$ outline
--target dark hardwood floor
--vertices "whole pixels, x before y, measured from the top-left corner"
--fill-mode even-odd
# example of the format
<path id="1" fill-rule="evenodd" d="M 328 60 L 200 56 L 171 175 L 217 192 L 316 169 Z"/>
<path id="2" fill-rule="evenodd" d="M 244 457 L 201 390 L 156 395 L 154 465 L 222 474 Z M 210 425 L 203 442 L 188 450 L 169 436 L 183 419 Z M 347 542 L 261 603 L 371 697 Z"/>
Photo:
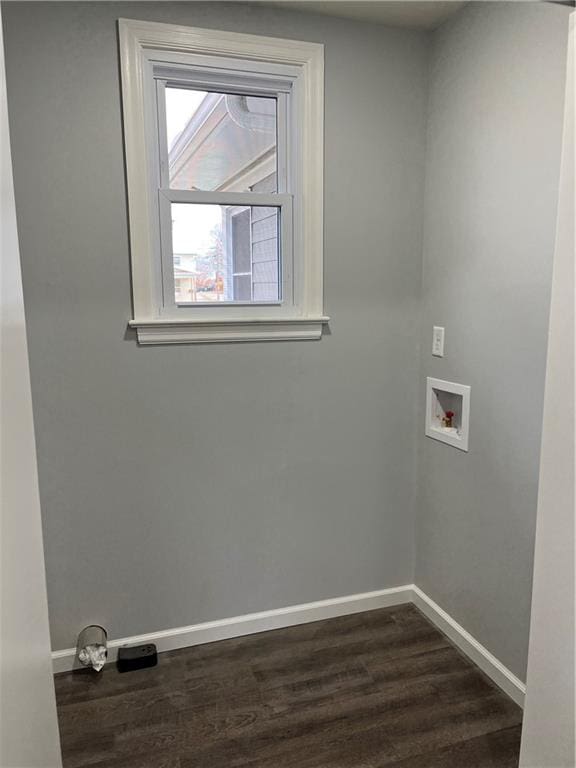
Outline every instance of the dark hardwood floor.
<path id="1" fill-rule="evenodd" d="M 522 711 L 454 648 L 412 605 L 405 605 L 161 654 L 157 668 L 121 674 L 111 664 L 99 675 L 88 670 L 56 676 L 56 690 L 65 768 L 308 768 L 517 768 Z"/>

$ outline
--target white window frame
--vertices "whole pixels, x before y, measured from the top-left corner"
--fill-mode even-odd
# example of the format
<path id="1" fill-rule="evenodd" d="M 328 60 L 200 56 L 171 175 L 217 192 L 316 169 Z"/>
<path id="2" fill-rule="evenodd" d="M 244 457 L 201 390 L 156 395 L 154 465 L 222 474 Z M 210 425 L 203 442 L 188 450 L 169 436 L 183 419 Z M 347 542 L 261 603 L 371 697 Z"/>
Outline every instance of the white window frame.
<path id="1" fill-rule="evenodd" d="M 119 26 L 132 277 L 133 318 L 129 325 L 136 328 L 139 344 L 305 339 L 319 339 L 327 319 L 323 310 L 323 46 L 319 44 L 179 26 L 121 19 Z M 201 192 L 167 190 L 157 150 L 163 123 L 156 114 L 156 89 L 168 83 L 173 69 L 175 82 L 186 76 L 193 83 L 229 89 L 231 83 L 238 82 L 238 91 L 244 92 L 248 78 L 253 94 L 277 94 L 279 101 L 279 132 L 286 130 L 291 140 L 279 143 L 279 193 Z M 167 273 L 173 274 L 173 264 L 163 263 L 172 249 L 159 222 L 173 201 L 235 205 L 261 205 L 280 208 L 279 244 L 282 263 L 282 295 L 280 301 L 243 304 L 176 305 L 165 299 Z M 284 158 L 280 146 L 288 146 L 288 156 Z"/>

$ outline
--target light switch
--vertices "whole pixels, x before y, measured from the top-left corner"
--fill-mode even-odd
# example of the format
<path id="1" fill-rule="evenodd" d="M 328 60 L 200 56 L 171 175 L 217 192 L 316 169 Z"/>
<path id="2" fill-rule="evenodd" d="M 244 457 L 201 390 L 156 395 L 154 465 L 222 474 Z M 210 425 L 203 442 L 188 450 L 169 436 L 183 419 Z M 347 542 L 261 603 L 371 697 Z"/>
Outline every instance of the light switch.
<path id="1" fill-rule="evenodd" d="M 433 326 L 433 336 L 432 355 L 439 357 L 444 357 L 444 337 L 445 331 L 444 327 Z"/>

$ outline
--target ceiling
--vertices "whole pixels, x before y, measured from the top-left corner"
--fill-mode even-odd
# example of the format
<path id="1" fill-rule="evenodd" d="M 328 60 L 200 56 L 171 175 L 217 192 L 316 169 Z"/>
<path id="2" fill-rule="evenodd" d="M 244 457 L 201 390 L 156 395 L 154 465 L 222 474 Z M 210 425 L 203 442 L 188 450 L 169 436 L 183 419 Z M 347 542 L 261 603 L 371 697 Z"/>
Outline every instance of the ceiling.
<path id="1" fill-rule="evenodd" d="M 343 0 L 267 0 L 261 4 L 271 5 L 351 19 L 400 27 L 408 27 L 422 29 L 433 29 L 438 26 L 450 16 L 463 7 L 467 3 L 454 0 L 428 0 L 423 2 L 416 0 L 401 0 L 387 1 L 373 0 L 366 2 L 362 0 L 351 1 Z"/>

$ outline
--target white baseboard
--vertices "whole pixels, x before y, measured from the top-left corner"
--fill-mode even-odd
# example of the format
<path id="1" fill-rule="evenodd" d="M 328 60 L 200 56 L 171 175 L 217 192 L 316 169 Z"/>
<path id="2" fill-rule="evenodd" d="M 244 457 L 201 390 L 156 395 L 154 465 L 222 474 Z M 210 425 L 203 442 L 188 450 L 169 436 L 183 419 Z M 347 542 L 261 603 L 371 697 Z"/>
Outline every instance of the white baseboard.
<path id="1" fill-rule="evenodd" d="M 521 707 L 523 707 L 526 690 L 526 685 L 508 669 L 457 622 L 418 587 L 413 584 L 412 591 L 412 601 L 422 612 L 432 622 L 473 662 Z"/>
<path id="2" fill-rule="evenodd" d="M 108 642 L 108 662 L 114 662 L 117 657 L 117 651 L 120 646 L 150 643 L 155 643 L 159 652 L 163 652 L 226 639 L 338 617 L 411 602 L 412 598 L 412 585 L 398 587 L 357 594 L 250 614 L 183 627 L 113 640 Z M 77 661 L 75 647 L 53 652 L 52 656 L 54 673 L 66 672 L 81 666 Z"/>
<path id="3" fill-rule="evenodd" d="M 313 622 L 411 602 L 469 658 L 519 705 L 523 707 L 526 688 L 522 682 L 459 624 L 420 589 L 414 584 L 346 596 L 240 616 L 108 641 L 108 662 L 116 661 L 118 648 L 125 645 L 155 643 L 159 652 L 161 652 Z M 52 656 L 54 673 L 66 672 L 79 667 L 76 657 L 76 649 L 70 648 L 53 652 Z"/>

